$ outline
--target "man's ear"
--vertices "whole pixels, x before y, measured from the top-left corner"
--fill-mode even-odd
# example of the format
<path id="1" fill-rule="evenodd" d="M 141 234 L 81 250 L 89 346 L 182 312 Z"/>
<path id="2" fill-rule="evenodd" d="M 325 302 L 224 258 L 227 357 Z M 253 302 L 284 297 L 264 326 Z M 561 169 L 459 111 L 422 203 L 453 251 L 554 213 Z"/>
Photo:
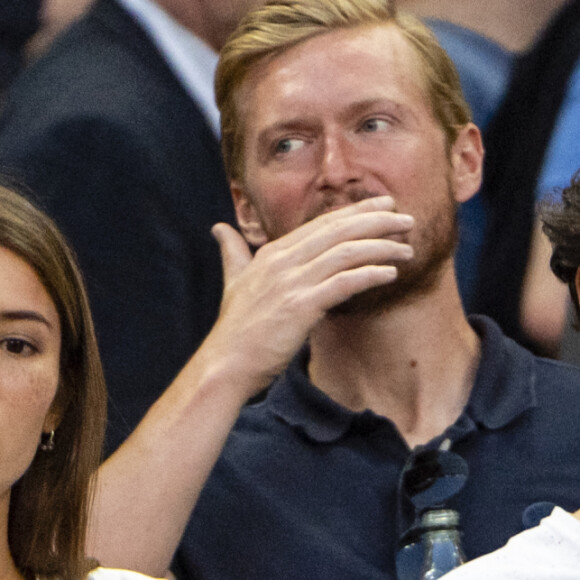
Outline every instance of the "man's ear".
<path id="1" fill-rule="evenodd" d="M 580 268 L 578 268 L 576 272 L 574 281 L 575 283 L 576 293 L 580 298 Z"/>
<path id="2" fill-rule="evenodd" d="M 460 130 L 455 142 L 451 148 L 451 159 L 453 190 L 456 201 L 462 203 L 468 200 L 477 193 L 481 185 L 484 154 L 484 150 L 480 131 L 473 123 L 469 123 Z"/>
<path id="3" fill-rule="evenodd" d="M 264 231 L 255 206 L 240 182 L 236 180 L 231 180 L 230 187 L 237 219 L 240 229 L 246 240 L 249 244 L 255 247 L 259 247 L 265 244 L 268 240 L 266 233 Z"/>

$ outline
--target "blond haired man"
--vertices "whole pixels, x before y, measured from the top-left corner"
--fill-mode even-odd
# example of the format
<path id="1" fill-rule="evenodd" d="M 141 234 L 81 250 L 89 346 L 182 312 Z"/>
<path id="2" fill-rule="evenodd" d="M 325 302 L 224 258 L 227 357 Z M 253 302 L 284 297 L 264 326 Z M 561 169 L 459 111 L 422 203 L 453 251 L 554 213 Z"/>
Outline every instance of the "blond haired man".
<path id="1" fill-rule="evenodd" d="M 216 76 L 217 99 L 222 115 L 223 150 L 238 220 L 246 242 L 228 225 L 214 228 L 221 245 L 227 280 L 220 319 L 203 348 L 204 381 L 244 389 L 272 384 L 264 401 L 243 410 L 192 516 L 174 566 L 182 577 L 217 578 L 394 578 L 399 537 L 413 521 L 413 513 L 400 478 L 404 465 L 423 448 L 437 450 L 445 440 L 468 462 L 470 474 L 465 488 L 449 502 L 462 516 L 465 549 L 469 558 L 494 550 L 522 528 L 522 514 L 528 505 L 544 500 L 574 508 L 580 467 L 576 459 L 580 444 L 573 436 L 580 383 L 578 370 L 536 358 L 503 336 L 492 320 L 464 317 L 453 268 L 456 205 L 470 198 L 480 186 L 483 151 L 479 130 L 471 122 L 452 64 L 431 34 L 417 21 L 379 0 L 278 0 L 248 15 L 224 47 Z M 253 258 L 245 242 L 259 249 Z"/>

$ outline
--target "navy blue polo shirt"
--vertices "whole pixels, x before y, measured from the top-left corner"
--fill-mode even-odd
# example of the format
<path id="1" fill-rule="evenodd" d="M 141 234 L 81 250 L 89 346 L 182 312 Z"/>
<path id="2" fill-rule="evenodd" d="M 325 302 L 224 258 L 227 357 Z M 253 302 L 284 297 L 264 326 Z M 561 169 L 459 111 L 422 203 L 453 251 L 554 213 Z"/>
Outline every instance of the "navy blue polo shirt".
<path id="1" fill-rule="evenodd" d="M 284 580 L 350 580 L 395 578 L 395 557 L 399 535 L 411 522 L 399 489 L 400 472 L 411 452 L 391 421 L 370 411 L 352 412 L 336 403 L 311 384 L 306 373 L 309 353 L 306 346 L 272 387 L 264 401 L 244 409 L 204 490 L 188 525 L 173 565 L 178 578 Z M 536 357 L 506 337 L 492 321 L 481 316 L 469 319 L 482 340 L 482 357 L 470 399 L 460 418 L 428 446 L 438 446 L 443 438 L 451 438 L 454 450 L 467 461 L 470 473 L 465 487 L 449 504 L 460 513 L 463 531 L 463 546 L 469 559 L 501 547 L 509 537 L 522 530 L 522 514 L 528 505 L 547 500 L 570 510 L 580 508 L 580 369 Z"/>

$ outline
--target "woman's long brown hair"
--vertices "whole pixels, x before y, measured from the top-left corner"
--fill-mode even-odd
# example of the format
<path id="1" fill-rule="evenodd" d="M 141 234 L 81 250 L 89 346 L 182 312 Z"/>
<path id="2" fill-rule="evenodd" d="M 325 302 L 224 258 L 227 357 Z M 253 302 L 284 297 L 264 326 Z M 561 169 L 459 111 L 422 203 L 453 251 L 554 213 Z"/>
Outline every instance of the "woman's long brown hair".
<path id="1" fill-rule="evenodd" d="M 82 579 L 90 567 L 85 558 L 85 537 L 95 473 L 101 458 L 106 416 L 106 389 L 86 292 L 74 255 L 54 223 L 31 203 L 8 187 L 0 185 L 0 245 L 17 254 L 33 268 L 54 302 L 60 317 L 62 332 L 60 379 L 55 402 L 62 418 L 55 435 L 55 449 L 50 452 L 38 450 L 32 463 L 24 475 L 12 488 L 9 516 L 9 544 L 16 566 L 27 578 L 42 577 L 75 580 Z"/>

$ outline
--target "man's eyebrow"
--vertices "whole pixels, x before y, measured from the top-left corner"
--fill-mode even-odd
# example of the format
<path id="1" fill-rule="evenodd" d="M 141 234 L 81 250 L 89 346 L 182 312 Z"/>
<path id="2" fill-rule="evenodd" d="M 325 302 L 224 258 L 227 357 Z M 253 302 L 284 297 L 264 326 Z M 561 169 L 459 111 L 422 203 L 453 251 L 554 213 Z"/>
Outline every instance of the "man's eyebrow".
<path id="1" fill-rule="evenodd" d="M 309 128 L 316 123 L 315 119 L 297 117 L 295 118 L 291 118 L 278 121 L 262 129 L 257 136 L 261 144 L 267 144 L 268 140 L 274 135 L 281 132 L 292 131 Z"/>
<path id="2" fill-rule="evenodd" d="M 345 116 L 347 116 L 366 113 L 368 110 L 376 108 L 387 107 L 391 110 L 399 112 L 405 110 L 405 103 L 386 97 L 381 97 L 377 98 L 373 98 L 365 99 L 351 103 L 346 109 Z"/>
<path id="3" fill-rule="evenodd" d="M 11 321 L 36 321 L 46 325 L 49 329 L 53 329 L 51 323 L 43 316 L 39 313 L 35 311 L 25 310 L 11 310 L 7 311 L 0 311 L 0 320 Z"/>

